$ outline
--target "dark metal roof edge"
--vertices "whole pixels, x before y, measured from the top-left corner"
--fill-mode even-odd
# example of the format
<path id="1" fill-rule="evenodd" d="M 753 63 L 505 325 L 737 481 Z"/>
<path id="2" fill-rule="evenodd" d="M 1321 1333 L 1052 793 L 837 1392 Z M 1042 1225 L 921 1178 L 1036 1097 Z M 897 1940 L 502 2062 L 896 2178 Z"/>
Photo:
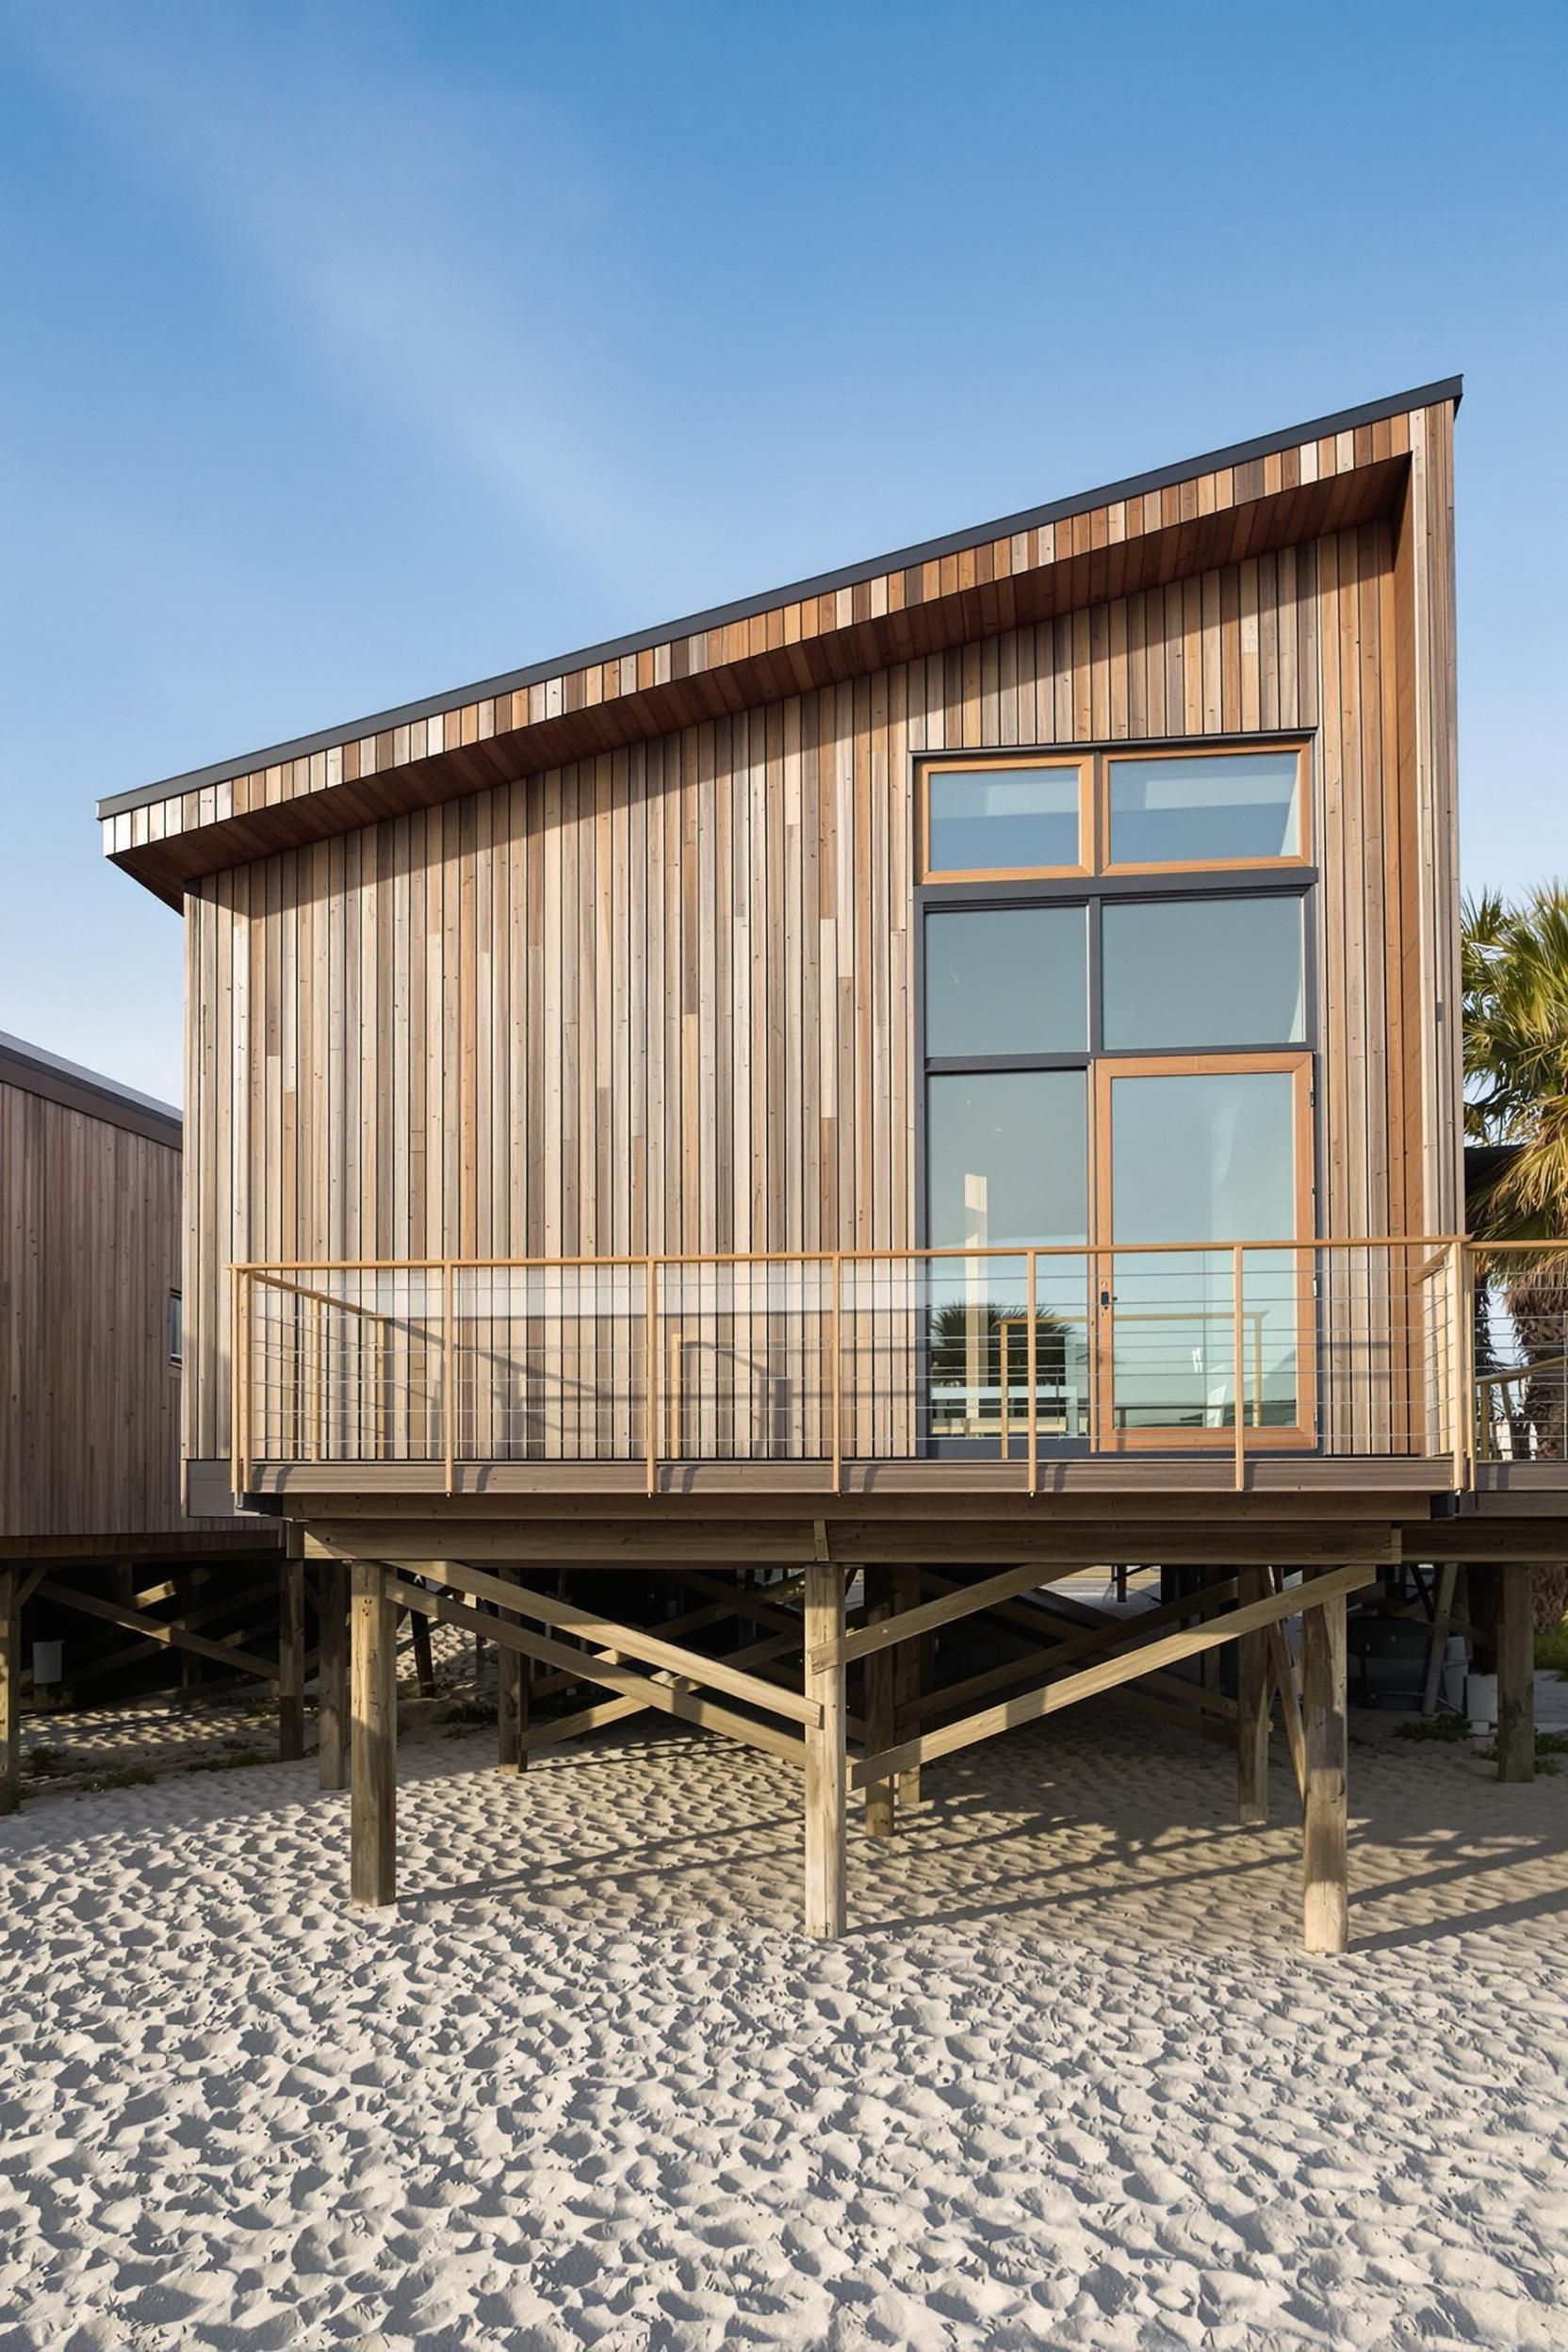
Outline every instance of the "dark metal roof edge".
<path id="1" fill-rule="evenodd" d="M 774 610 L 1052 523 L 1102 505 L 1157 491 L 1202 473 L 1256 461 L 1314 439 L 1323 439 L 1449 399 L 1458 407 L 1462 396 L 1462 376 L 1455 376 L 1200 455 L 988 522 L 645 629 L 254 751 L 105 798 L 96 805 L 100 819 L 321 751 L 453 709 Z"/>
<path id="2" fill-rule="evenodd" d="M 15 1084 L 25 1091 L 40 1090 L 32 1083 L 40 1078 L 80 1094 L 103 1099 L 106 1117 L 128 1110 L 172 1126 L 176 1132 L 172 1140 L 178 1149 L 183 1132 L 183 1114 L 178 1108 L 92 1070 L 51 1054 L 9 1033 L 0 1032 L 0 1083 Z"/>

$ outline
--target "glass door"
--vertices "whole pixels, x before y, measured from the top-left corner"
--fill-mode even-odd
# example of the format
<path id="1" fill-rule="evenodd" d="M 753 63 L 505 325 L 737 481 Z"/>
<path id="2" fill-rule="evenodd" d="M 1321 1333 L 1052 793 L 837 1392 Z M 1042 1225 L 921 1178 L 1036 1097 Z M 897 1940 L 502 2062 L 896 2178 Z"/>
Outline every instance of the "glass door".
<path id="1" fill-rule="evenodd" d="M 1310 1056 L 1296 1054 L 1103 1060 L 1096 1066 L 1097 1242 L 1096 1296 L 1097 1435 L 1103 1450 L 1233 1444 L 1238 1411 L 1258 1446 L 1311 1442 L 1314 1417 L 1313 1198 Z M 1236 1245 L 1298 1241 L 1304 1248 L 1243 1248 L 1238 1288 Z"/>

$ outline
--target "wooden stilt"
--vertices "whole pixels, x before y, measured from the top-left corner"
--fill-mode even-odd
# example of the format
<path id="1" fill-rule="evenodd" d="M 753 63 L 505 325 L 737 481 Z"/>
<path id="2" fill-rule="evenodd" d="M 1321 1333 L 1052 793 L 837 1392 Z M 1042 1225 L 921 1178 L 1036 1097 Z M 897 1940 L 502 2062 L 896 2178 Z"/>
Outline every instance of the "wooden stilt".
<path id="1" fill-rule="evenodd" d="M 1460 1563 L 1448 1561 L 1441 1564 L 1436 1573 L 1432 1631 L 1423 1692 L 1422 1713 L 1429 1717 L 1435 1715 L 1454 1611 L 1454 1601 Z"/>
<path id="2" fill-rule="evenodd" d="M 1268 1628 L 1262 1628 L 1242 1636 L 1237 1642 L 1237 1779 L 1238 1819 L 1243 1826 L 1264 1826 L 1268 1821 L 1268 1756 L 1271 1710 L 1271 1681 Z M 1249 1570 L 1240 1574 L 1238 1597 L 1244 1604 L 1263 1597 L 1267 1585 L 1263 1570 Z"/>
<path id="3" fill-rule="evenodd" d="M 864 1694 L 865 1743 L 869 1752 L 878 1753 L 892 1746 L 896 1736 L 895 1683 L 899 1649 L 886 1648 L 872 1653 L 864 1662 Z M 890 1778 L 868 1784 L 864 1793 L 864 1827 L 867 1837 L 888 1837 L 893 1833 L 895 1822 L 895 1782 Z M 868 1567 L 864 1572 L 865 1612 L 868 1625 L 889 1620 L 894 1614 L 891 1573 L 886 1568 Z"/>
<path id="4" fill-rule="evenodd" d="M 411 1632 L 416 1670 L 416 1688 L 421 1698 L 433 1699 L 437 1695 L 430 1620 L 418 1612 L 411 1612 Z"/>
<path id="5" fill-rule="evenodd" d="M 24 1571 L 18 1564 L 0 1564 L 0 1815 L 16 1810 L 21 1802 L 21 1593 Z"/>
<path id="6" fill-rule="evenodd" d="M 1535 1778 L 1533 1569 L 1529 1564 L 1510 1562 L 1497 1567 L 1497 1777 L 1505 1782 L 1526 1782 Z"/>
<path id="7" fill-rule="evenodd" d="M 924 1636 L 901 1643 L 894 1652 L 894 1677 L 895 1740 L 906 1738 L 917 1728 L 916 1713 L 928 1675 L 930 1637 Z M 899 1811 L 922 1805 L 921 1767 L 918 1763 L 905 1768 L 895 1776 L 896 1806 Z M 922 1594 L 918 1573 L 912 1569 L 898 1569 L 894 1575 L 894 1604 L 898 1613 L 918 1605 Z"/>
<path id="8" fill-rule="evenodd" d="M 348 1785 L 349 1575 L 340 1561 L 322 1560 L 318 1568 L 318 1709 L 319 1785 L 323 1790 L 339 1790 Z"/>
<path id="9" fill-rule="evenodd" d="M 365 1905 L 386 1905 L 395 1900 L 396 1713 L 396 1652 L 395 1609 L 387 1590 L 387 1573 L 379 1562 L 354 1560 L 351 1566 L 351 1901 Z"/>
<path id="10" fill-rule="evenodd" d="M 845 1665 L 835 1656 L 830 1663 L 815 1664 L 813 1658 L 830 1644 L 835 1653 L 844 1632 L 844 1576 L 838 1564 L 819 1559 L 807 1566 L 805 1593 L 806 1697 L 823 1709 L 821 1724 L 807 1729 L 805 1769 L 805 1923 L 808 1936 L 831 1939 L 842 1935 L 845 1922 Z"/>
<path id="11" fill-rule="evenodd" d="M 279 1760 L 296 1760 L 304 1755 L 303 1694 L 305 1646 L 304 1598 L 304 1570 L 302 1557 L 290 1557 L 281 1563 L 279 1576 L 278 1655 Z"/>
<path id="12" fill-rule="evenodd" d="M 499 1644 L 497 1653 L 498 1681 L 498 1769 L 506 1772 L 517 1772 L 526 1768 L 527 1751 L 524 1741 L 528 1728 L 529 1707 L 528 1662 L 520 1652 Z"/>
<path id="13" fill-rule="evenodd" d="M 1308 1952 L 1332 1953 L 1346 1951 L 1348 1940 L 1348 1724 L 1347 1603 L 1343 1592 L 1321 1603 L 1305 1607 L 1302 1616 L 1302 1707 L 1306 1757 L 1303 1886 L 1303 1939 Z"/>

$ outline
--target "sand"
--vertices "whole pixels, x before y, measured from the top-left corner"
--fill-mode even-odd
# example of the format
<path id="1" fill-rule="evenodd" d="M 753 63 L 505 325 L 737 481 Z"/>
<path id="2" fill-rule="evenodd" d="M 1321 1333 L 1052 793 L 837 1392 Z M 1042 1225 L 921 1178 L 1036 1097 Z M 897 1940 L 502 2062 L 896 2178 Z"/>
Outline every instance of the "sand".
<path id="1" fill-rule="evenodd" d="M 798 1936 L 798 1796 L 789 1769 L 681 1729 L 564 1750 L 510 1783 L 485 1769 L 494 1735 L 422 1733 L 401 1754 L 400 1906 L 351 1914 L 344 1900 L 347 1800 L 316 1792 L 313 1764 L 271 1765 L 34 1803 L 0 1827 L 0 2352 L 342 2345 L 375 2347 L 1057 2346 L 1232 2348 L 1568 2345 L 1568 1774 L 1509 1789 L 1464 1752 L 1382 1740 L 1352 1749 L 1356 1949 L 1344 1960 L 1307 1959 L 1296 1946 L 1297 1828 L 1282 1772 L 1268 1832 L 1232 1826 L 1232 1760 L 1103 1707 L 950 1761 L 898 1839 L 851 1845 L 849 1938 L 823 1949 Z"/>

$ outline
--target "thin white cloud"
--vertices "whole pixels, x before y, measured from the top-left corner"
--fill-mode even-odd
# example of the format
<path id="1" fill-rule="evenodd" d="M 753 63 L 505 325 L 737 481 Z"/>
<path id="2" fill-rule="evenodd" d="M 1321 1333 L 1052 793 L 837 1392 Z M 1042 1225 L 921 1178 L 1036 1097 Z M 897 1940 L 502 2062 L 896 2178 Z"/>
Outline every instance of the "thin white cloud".
<path id="1" fill-rule="evenodd" d="M 103 136 L 190 203 L 200 226 L 338 398 L 395 419 L 435 466 L 457 469 L 572 570 L 615 589 L 643 583 L 647 558 L 678 519 L 645 474 L 616 461 L 614 427 L 631 390 L 610 328 L 596 328 L 595 277 L 613 231 L 614 197 L 596 155 L 563 111 L 521 90 L 462 82 L 406 54 L 389 20 L 339 10 L 326 18 L 280 9 L 246 23 L 226 11 L 87 7 L 52 4 L 11 20 L 60 94 L 90 112 Z"/>

